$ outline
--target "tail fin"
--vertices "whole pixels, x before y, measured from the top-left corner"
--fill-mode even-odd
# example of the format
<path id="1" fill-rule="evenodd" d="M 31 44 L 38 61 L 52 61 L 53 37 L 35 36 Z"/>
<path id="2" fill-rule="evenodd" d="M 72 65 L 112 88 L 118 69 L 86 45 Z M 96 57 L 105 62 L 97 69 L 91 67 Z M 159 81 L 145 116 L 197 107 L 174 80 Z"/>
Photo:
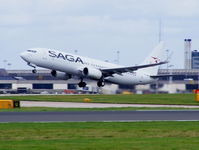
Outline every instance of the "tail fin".
<path id="1" fill-rule="evenodd" d="M 164 46 L 164 42 L 160 42 L 153 50 L 148 56 L 147 56 L 142 64 L 143 65 L 148 64 L 152 64 L 157 63 L 162 61 Z M 155 66 L 153 67 L 146 68 L 139 70 L 141 71 L 148 75 L 157 75 L 159 66 Z"/>

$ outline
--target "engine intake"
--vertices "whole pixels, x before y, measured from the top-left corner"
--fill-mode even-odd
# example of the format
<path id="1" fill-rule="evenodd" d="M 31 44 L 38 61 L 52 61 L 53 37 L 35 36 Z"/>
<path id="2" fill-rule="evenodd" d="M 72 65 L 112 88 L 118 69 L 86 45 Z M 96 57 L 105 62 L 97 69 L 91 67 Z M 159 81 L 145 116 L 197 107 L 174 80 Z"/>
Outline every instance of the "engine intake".
<path id="1" fill-rule="evenodd" d="M 102 76 L 102 72 L 99 70 L 98 69 L 89 67 L 90 68 L 86 67 L 83 69 L 83 75 L 94 79 L 100 79 Z"/>

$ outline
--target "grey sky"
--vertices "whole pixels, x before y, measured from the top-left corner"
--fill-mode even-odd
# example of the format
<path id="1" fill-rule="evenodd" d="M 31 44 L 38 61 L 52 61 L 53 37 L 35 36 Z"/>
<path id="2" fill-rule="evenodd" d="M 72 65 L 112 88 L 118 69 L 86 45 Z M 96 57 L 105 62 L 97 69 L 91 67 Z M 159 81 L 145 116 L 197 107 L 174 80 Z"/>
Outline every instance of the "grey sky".
<path id="1" fill-rule="evenodd" d="M 108 60 L 112 63 L 116 58 L 116 51 L 120 51 L 120 64 L 125 65 L 132 65 L 140 63 L 158 42 L 158 21 L 161 17 L 163 24 L 163 33 L 162 37 L 166 44 L 166 49 L 173 51 L 171 63 L 177 68 L 182 68 L 184 55 L 183 52 L 184 38 L 192 38 L 193 49 L 199 49 L 199 32 L 198 28 L 199 24 L 199 0 L 140 0 L 89 0 L 0 0 L 0 47 L 1 51 L 0 60 L 0 67 L 6 67 L 6 63 L 2 60 L 6 60 L 12 64 L 11 69 L 17 69 L 30 68 L 19 58 L 19 53 L 31 47 L 42 47 L 63 50 L 67 52 L 73 52 L 78 49 L 78 54 L 102 60 Z"/>

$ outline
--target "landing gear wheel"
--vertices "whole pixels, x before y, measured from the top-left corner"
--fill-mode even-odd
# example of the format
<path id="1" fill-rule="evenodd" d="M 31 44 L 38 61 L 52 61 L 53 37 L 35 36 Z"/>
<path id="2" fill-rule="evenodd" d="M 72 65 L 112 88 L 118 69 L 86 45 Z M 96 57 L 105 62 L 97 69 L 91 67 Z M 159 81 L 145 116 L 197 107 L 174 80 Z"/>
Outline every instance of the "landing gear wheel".
<path id="1" fill-rule="evenodd" d="M 32 73 L 37 73 L 37 71 L 38 70 L 34 69 L 33 68 Z"/>
<path id="2" fill-rule="evenodd" d="M 81 81 L 82 82 L 79 82 L 78 86 L 80 87 L 84 87 L 82 88 L 86 87 L 87 84 L 86 83 Z"/>
<path id="3" fill-rule="evenodd" d="M 103 87 L 105 84 L 106 83 L 102 81 L 98 81 L 97 84 L 98 87 Z"/>

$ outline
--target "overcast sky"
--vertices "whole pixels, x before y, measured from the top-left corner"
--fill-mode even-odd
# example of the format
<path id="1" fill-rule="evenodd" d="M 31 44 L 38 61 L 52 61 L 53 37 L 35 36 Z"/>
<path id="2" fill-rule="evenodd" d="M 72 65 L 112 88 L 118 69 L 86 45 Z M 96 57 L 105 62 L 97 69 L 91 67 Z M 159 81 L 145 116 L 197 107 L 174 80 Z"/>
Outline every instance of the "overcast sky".
<path id="1" fill-rule="evenodd" d="M 110 0 L 0 0 L 0 52 L 0 67 L 6 67 L 10 69 L 29 69 L 25 62 L 19 57 L 20 52 L 32 47 L 40 47 L 57 49 L 72 53 L 77 49 L 79 55 L 91 57 L 102 60 L 108 60 L 112 63 L 117 58 L 116 51 L 120 51 L 120 64 L 129 66 L 141 63 L 142 61 L 158 42 L 158 24 L 161 17 L 162 23 L 162 38 L 166 43 L 166 48 L 173 52 L 171 62 L 175 68 L 183 68 L 184 61 L 184 38 L 192 38 L 192 49 L 199 49 L 199 0 Z M 9 67 L 7 63 L 13 64 Z"/>

